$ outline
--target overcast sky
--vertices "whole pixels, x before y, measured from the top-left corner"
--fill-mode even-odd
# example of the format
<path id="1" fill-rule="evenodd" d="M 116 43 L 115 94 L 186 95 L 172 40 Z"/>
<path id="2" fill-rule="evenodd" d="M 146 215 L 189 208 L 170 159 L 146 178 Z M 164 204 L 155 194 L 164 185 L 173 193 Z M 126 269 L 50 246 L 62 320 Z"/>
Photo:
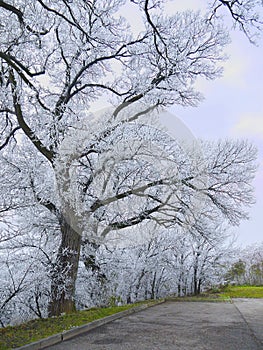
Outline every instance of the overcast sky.
<path id="1" fill-rule="evenodd" d="M 234 233 L 238 234 L 237 244 L 245 245 L 263 241 L 263 127 L 263 38 L 259 39 L 257 47 L 250 44 L 246 37 L 238 31 L 232 33 L 232 44 L 229 45 L 227 52 L 230 56 L 228 61 L 224 65 L 225 68 L 223 77 L 215 81 L 203 82 L 199 85 L 206 99 L 196 108 L 185 108 L 174 106 L 171 110 L 191 131 L 196 138 L 214 139 L 223 138 L 245 138 L 249 140 L 258 147 L 259 152 L 258 157 L 259 167 L 254 184 L 255 186 L 256 204 L 250 209 L 250 220 L 241 223 L 240 227 L 232 229 Z M 168 5 L 169 12 L 174 11 L 178 8 L 177 1 L 170 1 Z M 184 7 L 194 8 L 197 2 L 189 0 L 184 0 Z"/>

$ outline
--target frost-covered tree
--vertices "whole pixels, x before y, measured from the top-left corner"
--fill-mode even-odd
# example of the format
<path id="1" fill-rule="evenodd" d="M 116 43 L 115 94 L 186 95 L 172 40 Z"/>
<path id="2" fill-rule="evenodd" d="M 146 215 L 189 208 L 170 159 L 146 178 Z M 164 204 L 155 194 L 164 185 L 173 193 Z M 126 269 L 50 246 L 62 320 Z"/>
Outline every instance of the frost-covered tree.
<path id="1" fill-rule="evenodd" d="M 227 10 L 234 20 L 249 37 L 259 21 L 256 14 L 258 1 L 215 1 L 207 13 L 187 11 L 168 16 L 162 13 L 162 1 L 155 0 L 131 1 L 130 5 L 140 10 L 144 28 L 134 35 L 122 13 L 122 7 L 129 2 L 122 0 L 68 1 L 37 0 L 33 2 L 22 0 L 0 1 L 0 118 L 1 137 L 0 141 L 2 182 L 1 189 L 0 212 L 13 216 L 16 226 L 21 221 L 28 221 L 28 232 L 41 223 L 49 240 L 55 240 L 48 269 L 51 282 L 49 314 L 54 315 L 74 310 L 75 285 L 82 242 L 99 233 L 102 238 L 114 230 L 119 230 L 149 220 L 155 220 L 162 224 L 177 223 L 183 224 L 193 211 L 193 194 L 200 193 L 233 222 L 237 223 L 244 215 L 239 206 L 251 202 L 250 193 L 243 199 L 248 186 L 253 168 L 254 151 L 247 145 L 226 144 L 226 149 L 221 145 L 207 168 L 200 154 L 201 169 L 206 169 L 205 174 L 199 174 L 191 156 L 184 157 L 175 143 L 159 140 L 150 127 L 139 127 L 147 122 L 147 113 L 170 104 L 197 105 L 202 96 L 193 88 L 197 78 L 215 79 L 223 72 L 219 64 L 224 58 L 223 49 L 230 39 L 218 14 L 222 8 Z M 99 100 L 102 95 L 111 101 L 113 108 L 98 121 L 91 118 L 89 110 L 92 103 Z M 161 159 L 158 165 L 153 163 L 153 154 Z M 202 183 L 203 175 L 210 181 Z M 147 148 L 149 143 L 155 147 Z"/>
<path id="2" fill-rule="evenodd" d="M 77 281 L 77 301 L 82 307 L 88 305 L 97 305 L 113 303 L 128 303 L 151 298 L 151 299 L 173 295 L 182 296 L 192 294 L 198 294 L 206 289 L 220 285 L 224 280 L 228 266 L 226 262 L 231 254 L 233 249 L 232 241 L 228 240 L 229 235 L 216 218 L 211 222 L 199 216 L 198 227 L 187 229 L 176 226 L 165 229 L 153 223 L 149 224 L 143 223 L 132 229 L 134 235 L 141 236 L 144 231 L 144 240 L 139 243 L 132 239 L 122 242 L 123 246 L 107 246 L 101 245 L 94 254 L 94 260 L 97 267 L 91 279 L 91 266 L 81 264 Z M 84 283 L 88 279 L 92 280 L 92 283 Z M 127 233 L 128 237 L 133 235 Z"/>

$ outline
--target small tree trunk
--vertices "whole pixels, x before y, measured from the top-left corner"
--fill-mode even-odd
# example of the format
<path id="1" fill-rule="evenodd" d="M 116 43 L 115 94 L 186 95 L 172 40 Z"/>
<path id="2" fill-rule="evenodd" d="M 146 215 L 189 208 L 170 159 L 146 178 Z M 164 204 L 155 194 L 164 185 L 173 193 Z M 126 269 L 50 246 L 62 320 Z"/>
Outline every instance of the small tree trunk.
<path id="1" fill-rule="evenodd" d="M 198 283 L 197 293 L 198 295 L 201 294 L 201 290 L 202 280 L 203 279 L 199 278 Z"/>
<path id="2" fill-rule="evenodd" d="M 193 291 L 194 295 L 197 295 L 198 293 L 198 287 L 197 272 L 197 266 L 194 266 L 193 282 Z"/>
<path id="3" fill-rule="evenodd" d="M 139 290 L 141 286 L 141 282 L 145 274 L 145 273 L 144 269 L 143 269 L 138 279 L 138 281 L 135 287 L 135 293 L 134 291 L 135 299 L 136 301 L 138 298 Z"/>
<path id="4" fill-rule="evenodd" d="M 151 294 L 150 298 L 152 299 L 155 299 L 155 294 L 156 278 L 157 273 L 155 270 L 154 274 L 153 279 L 151 286 Z"/>
<path id="5" fill-rule="evenodd" d="M 75 285 L 77 276 L 79 261 L 81 242 L 81 238 L 80 234 L 73 230 L 71 226 L 66 222 L 65 218 L 62 218 L 61 223 L 61 233 L 62 237 L 56 260 L 56 262 L 52 272 L 51 293 L 51 300 L 48 309 L 49 316 L 57 316 L 63 313 L 68 313 L 76 311 L 74 298 L 75 294 Z"/>

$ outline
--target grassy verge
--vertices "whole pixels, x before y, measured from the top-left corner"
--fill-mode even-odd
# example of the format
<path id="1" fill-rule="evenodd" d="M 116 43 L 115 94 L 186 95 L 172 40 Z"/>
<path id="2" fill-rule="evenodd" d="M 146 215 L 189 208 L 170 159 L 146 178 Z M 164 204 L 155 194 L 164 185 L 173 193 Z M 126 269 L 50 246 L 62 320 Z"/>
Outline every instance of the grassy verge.
<path id="1" fill-rule="evenodd" d="M 228 287 L 224 287 L 220 293 L 221 297 L 240 298 L 263 298 L 263 286 L 226 286 Z"/>
<path id="2" fill-rule="evenodd" d="M 226 295 L 222 295 L 219 293 L 202 293 L 202 294 L 194 296 L 176 297 L 167 298 L 166 300 L 176 301 L 181 302 L 200 302 L 204 301 L 215 302 L 222 302 L 231 301 L 231 299 L 230 297 Z"/>
<path id="3" fill-rule="evenodd" d="M 233 298 L 263 298 L 263 286 L 227 286 L 220 289 L 214 290 L 209 291 L 196 296 L 174 297 L 169 298 L 166 300 L 180 301 L 184 302 L 185 301 L 207 301 L 212 302 L 229 301 Z"/>
<path id="4" fill-rule="evenodd" d="M 95 308 L 57 317 L 51 318 L 33 320 L 24 324 L 18 325 L 19 326 L 8 327 L 0 329 L 0 350 L 7 350 L 18 347 L 39 340 L 75 327 L 83 325 L 93 321 L 143 304 L 151 305 L 157 302 L 153 301 L 147 301 L 139 303 L 126 305 L 117 307 L 117 306 L 105 308 Z"/>

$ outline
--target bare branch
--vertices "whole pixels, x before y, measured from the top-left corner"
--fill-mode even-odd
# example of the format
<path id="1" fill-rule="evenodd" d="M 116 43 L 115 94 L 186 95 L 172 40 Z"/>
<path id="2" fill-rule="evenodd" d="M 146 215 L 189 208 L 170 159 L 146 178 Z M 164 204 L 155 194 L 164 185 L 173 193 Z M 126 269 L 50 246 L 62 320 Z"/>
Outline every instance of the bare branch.
<path id="1" fill-rule="evenodd" d="M 16 131 L 22 128 L 19 126 L 15 128 L 14 128 L 6 138 L 6 140 L 2 143 L 4 144 L 0 145 L 0 150 L 2 150 L 6 145 L 7 147 L 7 145 L 12 137 L 14 136 Z"/>
<path id="2" fill-rule="evenodd" d="M 40 140 L 31 129 L 24 119 L 22 110 L 17 93 L 17 84 L 15 78 L 14 73 L 12 69 L 10 69 L 9 72 L 9 77 L 11 84 L 12 94 L 14 107 L 16 114 L 17 120 L 19 125 L 24 132 L 26 136 L 30 139 L 33 144 L 38 150 L 41 154 L 43 154 L 52 164 L 54 157 L 54 153 L 46 148 L 42 143 Z"/>
<path id="3" fill-rule="evenodd" d="M 28 75 L 31 77 L 37 76 L 45 74 L 45 70 L 39 71 L 40 72 L 35 72 L 33 73 L 13 56 L 11 54 L 7 54 L 3 52 L 0 52 L 0 57 L 2 58 L 14 68 L 17 72 L 21 72 L 22 69 L 27 75 Z"/>
<path id="4" fill-rule="evenodd" d="M 121 199 L 123 199 L 131 195 L 138 195 L 139 193 L 143 193 L 146 189 L 160 185 L 163 185 L 167 179 L 166 180 L 162 179 L 160 179 L 147 184 L 130 190 L 116 195 L 112 197 L 110 197 L 104 200 L 99 200 L 94 203 L 90 208 L 92 212 L 93 212 L 102 207 L 110 204 Z"/>
<path id="5" fill-rule="evenodd" d="M 1 7 L 15 14 L 17 17 L 21 25 L 33 34 L 43 36 L 50 32 L 48 31 L 50 30 L 37 31 L 31 28 L 29 25 L 25 24 L 24 19 L 23 13 L 18 9 L 16 7 L 1 0 L 0 1 L 0 7 Z"/>

